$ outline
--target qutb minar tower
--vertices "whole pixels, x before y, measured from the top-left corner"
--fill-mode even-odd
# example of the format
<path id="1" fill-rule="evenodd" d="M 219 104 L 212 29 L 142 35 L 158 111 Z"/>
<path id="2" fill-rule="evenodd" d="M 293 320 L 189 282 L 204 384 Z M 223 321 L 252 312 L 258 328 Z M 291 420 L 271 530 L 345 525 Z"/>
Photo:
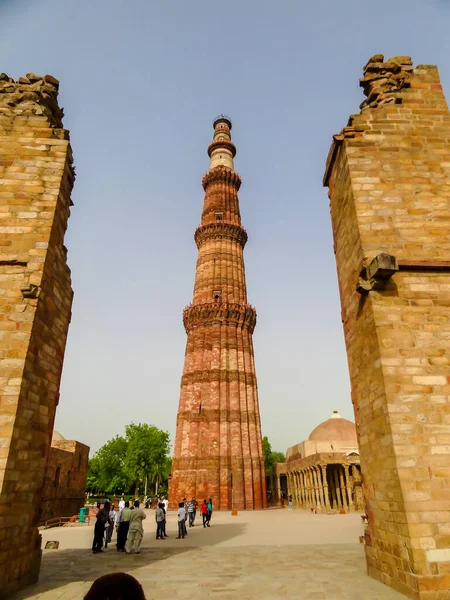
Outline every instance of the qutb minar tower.
<path id="1" fill-rule="evenodd" d="M 175 447 L 169 493 L 170 502 L 173 507 L 184 497 L 189 498 L 195 496 L 199 501 L 212 497 L 214 509 L 260 509 L 266 507 L 266 485 L 252 335 L 256 322 L 256 310 L 247 303 L 243 250 L 248 237 L 241 224 L 238 193 L 242 180 L 234 170 L 235 145 L 231 142 L 231 119 L 221 114 L 214 122 L 214 137 L 208 149 L 210 168 L 202 180 L 205 195 L 201 224 L 194 233 L 198 251 L 193 303 L 184 310 L 183 321 L 188 335 L 177 420 Z"/>

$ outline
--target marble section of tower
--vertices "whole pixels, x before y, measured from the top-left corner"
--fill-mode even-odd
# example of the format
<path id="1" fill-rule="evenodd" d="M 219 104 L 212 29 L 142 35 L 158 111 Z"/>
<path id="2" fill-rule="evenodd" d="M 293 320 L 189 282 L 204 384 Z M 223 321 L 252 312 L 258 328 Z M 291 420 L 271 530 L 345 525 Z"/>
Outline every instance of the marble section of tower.
<path id="1" fill-rule="evenodd" d="M 266 507 L 265 474 L 252 336 L 256 321 L 256 311 L 247 301 L 243 250 L 248 237 L 241 224 L 238 195 L 241 179 L 234 170 L 235 147 L 231 140 L 231 120 L 222 115 L 214 121 L 214 138 L 208 149 L 211 167 L 202 180 L 205 195 L 201 224 L 194 233 L 198 251 L 193 303 L 184 310 L 183 319 L 188 338 L 187 342 L 177 421 L 175 447 L 169 493 L 171 507 L 184 497 L 212 498 L 215 509 L 258 509 Z"/>

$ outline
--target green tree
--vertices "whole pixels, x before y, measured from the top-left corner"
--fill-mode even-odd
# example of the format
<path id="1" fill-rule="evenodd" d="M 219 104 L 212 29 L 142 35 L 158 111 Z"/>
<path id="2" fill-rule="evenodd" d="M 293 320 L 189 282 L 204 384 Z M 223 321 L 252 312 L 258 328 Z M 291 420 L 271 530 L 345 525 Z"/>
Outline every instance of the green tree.
<path id="1" fill-rule="evenodd" d="M 286 461 L 286 456 L 284 453 L 275 451 L 273 452 L 272 453 L 272 464 L 279 463 L 285 463 Z"/>
<path id="2" fill-rule="evenodd" d="M 88 466 L 88 470 L 86 484 L 86 491 L 95 493 L 100 490 L 99 475 L 99 462 L 95 455 L 94 457 L 89 459 Z"/>
<path id="3" fill-rule="evenodd" d="M 262 441 L 265 467 L 266 471 L 270 472 L 272 469 L 273 462 L 272 461 L 272 448 L 267 436 L 264 436 Z"/>
<path id="4" fill-rule="evenodd" d="M 116 436 L 101 447 L 89 462 L 88 469 L 88 481 L 90 488 L 96 488 L 89 491 L 111 492 L 120 491 L 128 491 L 130 486 L 130 479 L 125 469 L 125 462 L 127 450 L 127 442 L 125 438 L 121 436 Z"/>
<path id="5" fill-rule="evenodd" d="M 155 464 L 152 469 L 149 477 L 149 481 L 154 487 L 155 494 L 162 490 L 160 486 L 167 487 L 168 477 L 171 471 L 171 459 L 168 457 L 166 457 L 164 463 L 160 464 Z"/>
<path id="6" fill-rule="evenodd" d="M 164 471 L 163 471 L 167 456 L 170 450 L 170 440 L 168 432 L 165 432 L 152 425 L 144 424 L 131 424 L 126 427 L 126 434 L 127 448 L 125 462 L 125 470 L 130 479 L 138 486 L 139 482 L 144 482 L 145 492 L 147 492 L 147 484 L 153 473 L 153 480 L 158 481 L 163 477 Z"/>
<path id="7" fill-rule="evenodd" d="M 262 441 L 263 445 L 263 452 L 264 456 L 265 468 L 267 472 L 271 472 L 273 469 L 273 463 L 282 463 L 286 462 L 286 458 L 285 454 L 281 452 L 273 451 L 270 443 L 267 436 L 264 436 Z"/>

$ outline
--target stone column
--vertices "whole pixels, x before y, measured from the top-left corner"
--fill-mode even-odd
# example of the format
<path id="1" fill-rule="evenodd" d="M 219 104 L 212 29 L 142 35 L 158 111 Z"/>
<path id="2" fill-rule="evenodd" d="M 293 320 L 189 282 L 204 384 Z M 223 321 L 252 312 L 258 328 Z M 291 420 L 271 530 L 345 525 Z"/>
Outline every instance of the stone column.
<path id="1" fill-rule="evenodd" d="M 321 506 L 321 510 L 322 512 L 326 512 L 326 507 L 324 495 L 323 481 L 322 481 L 320 465 L 316 467 L 317 471 L 317 477 L 319 484 L 319 491 Z"/>
<path id="2" fill-rule="evenodd" d="M 305 469 L 303 472 L 304 483 L 305 489 L 304 488 L 305 500 L 305 507 L 307 508 L 309 505 L 309 483 L 307 474 L 307 470 Z"/>
<path id="3" fill-rule="evenodd" d="M 344 470 L 343 465 L 339 465 L 339 474 L 340 488 L 343 506 L 344 510 L 348 510 L 347 493 L 347 491 L 344 480 Z"/>
<path id="4" fill-rule="evenodd" d="M 281 501 L 281 489 L 280 476 L 277 474 L 275 475 L 276 479 L 276 497 L 277 503 Z"/>
<path id="5" fill-rule="evenodd" d="M 300 493 L 301 505 L 304 506 L 305 504 L 305 488 L 303 472 L 301 469 L 299 473 L 300 481 Z"/>
<path id="6" fill-rule="evenodd" d="M 305 469 L 303 470 L 304 490 L 304 505 L 306 509 L 309 505 L 309 484 L 307 476 L 307 470 Z"/>
<path id="7" fill-rule="evenodd" d="M 318 486 L 317 474 L 314 466 L 311 469 L 313 481 L 314 489 L 314 506 L 315 508 L 319 507 L 320 503 L 319 491 Z"/>
<path id="8" fill-rule="evenodd" d="M 337 469 L 333 470 L 334 479 L 334 483 L 336 496 L 337 506 L 338 510 L 342 509 L 343 507 L 340 494 L 340 484 Z"/>
<path id="9" fill-rule="evenodd" d="M 308 484 L 306 480 L 306 473 L 304 469 L 302 471 L 303 492 L 303 506 L 306 508 L 308 505 Z"/>
<path id="10" fill-rule="evenodd" d="M 310 506 L 313 507 L 315 506 L 315 495 L 314 484 L 311 466 L 308 470 L 308 474 L 310 483 Z"/>
<path id="11" fill-rule="evenodd" d="M 347 491 L 348 501 L 349 510 L 354 513 L 355 509 L 355 508 L 352 497 L 352 491 L 351 480 L 349 472 L 349 467 L 348 465 L 344 465 L 345 481 Z"/>
<path id="12" fill-rule="evenodd" d="M 327 477 L 326 465 L 321 465 L 320 467 L 322 472 L 323 486 L 323 490 L 325 502 L 326 509 L 328 510 L 330 509 L 329 496 Z"/>
<path id="13" fill-rule="evenodd" d="M 303 504 L 303 482 L 302 473 L 300 470 L 298 473 L 298 484 L 299 502 L 299 506 L 302 506 Z"/>

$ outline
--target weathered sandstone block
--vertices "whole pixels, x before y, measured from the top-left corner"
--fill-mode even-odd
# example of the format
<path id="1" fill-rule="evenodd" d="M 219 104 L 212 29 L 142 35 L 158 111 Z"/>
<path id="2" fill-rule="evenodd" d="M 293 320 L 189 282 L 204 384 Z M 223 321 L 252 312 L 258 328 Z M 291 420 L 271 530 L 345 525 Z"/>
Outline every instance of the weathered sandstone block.
<path id="1" fill-rule="evenodd" d="M 450 597 L 450 540 L 447 533 L 450 508 L 449 445 L 450 429 L 450 255 L 450 116 L 441 87 L 437 68 L 433 66 L 413 66 L 409 57 L 396 57 L 386 61 L 378 54 L 367 62 L 361 84 L 367 97 L 361 106 L 361 112 L 350 117 L 348 124 L 333 140 L 327 163 L 324 184 L 328 185 L 344 327 L 369 524 L 365 545 L 368 570 L 371 575 L 415 598 L 436 600 Z M 373 259 L 384 253 L 396 259 L 396 265 L 383 281 L 367 268 Z M 377 285 L 366 286 L 368 270 Z"/>
<path id="2" fill-rule="evenodd" d="M 72 294 L 70 272 L 67 266 L 64 238 L 70 211 L 74 172 L 68 132 L 62 128 L 62 112 L 57 103 L 58 81 L 50 76 L 41 77 L 31 74 L 16 81 L 2 73 L 0 79 L 0 586 L 0 597 L 38 579 L 41 553 L 40 536 L 36 527 L 59 390 L 66 339 L 71 314 Z"/>

